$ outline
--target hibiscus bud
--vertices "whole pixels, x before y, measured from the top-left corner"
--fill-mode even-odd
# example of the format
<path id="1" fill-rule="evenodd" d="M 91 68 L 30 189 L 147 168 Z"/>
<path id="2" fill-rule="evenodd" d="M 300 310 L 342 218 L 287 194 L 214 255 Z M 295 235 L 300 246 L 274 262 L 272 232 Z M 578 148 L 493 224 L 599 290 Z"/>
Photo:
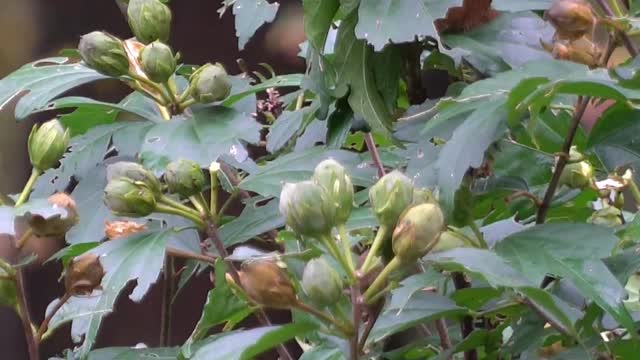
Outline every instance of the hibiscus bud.
<path id="1" fill-rule="evenodd" d="M 58 120 L 54 119 L 39 125 L 35 124 L 28 138 L 28 149 L 30 161 L 33 167 L 43 172 L 51 168 L 55 167 L 63 156 L 69 144 L 69 131 L 64 129 L 61 123 Z"/>
<path id="2" fill-rule="evenodd" d="M 294 287 L 285 272 L 274 262 L 262 260 L 244 262 L 241 271 L 239 272 L 240 284 L 251 300 L 260 305 L 267 307 L 279 309 L 287 309 L 292 307 L 297 304 L 297 299 Z"/>
<path id="3" fill-rule="evenodd" d="M 60 208 L 65 210 L 66 214 L 62 215 L 57 215 L 46 218 L 40 215 L 34 214 L 28 218 L 28 224 L 36 235 L 50 237 L 61 236 L 67 233 L 72 227 L 78 223 L 79 217 L 74 199 L 66 193 L 57 193 L 48 197 L 48 202 L 55 208 Z"/>
<path id="4" fill-rule="evenodd" d="M 168 81 L 174 73 L 176 69 L 176 60 L 170 47 L 159 41 L 156 41 L 145 46 L 141 51 L 139 56 L 139 60 L 142 69 L 149 79 L 157 83 L 164 83 Z"/>
<path id="5" fill-rule="evenodd" d="M 558 39 L 571 40 L 576 40 L 593 31 L 596 21 L 593 11 L 589 3 L 581 0 L 555 0 L 545 14 L 545 19 L 549 21 L 556 30 L 556 36 Z"/>
<path id="6" fill-rule="evenodd" d="M 575 163 L 570 163 L 565 166 L 560 176 L 559 183 L 561 185 L 565 185 L 571 188 L 578 189 L 582 189 L 588 186 L 591 182 L 593 178 L 593 169 L 591 165 L 586 161 L 582 161 Z"/>
<path id="7" fill-rule="evenodd" d="M 104 274 L 104 270 L 99 260 L 98 255 L 91 253 L 85 253 L 71 260 L 65 272 L 64 279 L 65 289 L 73 295 L 88 295 L 92 293 L 94 289 L 99 288 Z"/>
<path id="8" fill-rule="evenodd" d="M 81 37 L 78 47 L 78 50 L 83 61 L 91 68 L 107 76 L 118 77 L 128 74 L 129 70 L 129 62 L 123 42 L 118 38 L 105 32 L 95 31 Z"/>
<path id="9" fill-rule="evenodd" d="M 150 189 L 155 195 L 161 195 L 161 184 L 157 177 L 151 172 L 139 164 L 134 162 L 121 161 L 109 165 L 107 168 L 107 180 L 109 181 L 121 178 L 127 178 Z"/>
<path id="10" fill-rule="evenodd" d="M 314 303 L 324 307 L 337 302 L 342 294 L 343 284 L 339 276 L 333 268 L 322 258 L 316 258 L 309 261 L 305 267 L 303 273 L 302 282 L 302 286 L 305 292 Z"/>
<path id="11" fill-rule="evenodd" d="M 185 197 L 189 197 L 202 192 L 206 182 L 205 177 L 199 165 L 195 162 L 191 160 L 180 159 L 169 163 L 165 172 L 164 179 L 170 193 L 177 193 Z"/>
<path id="12" fill-rule="evenodd" d="M 343 166 L 334 160 L 330 159 L 321 162 L 316 166 L 313 177 L 316 183 L 323 187 L 327 193 L 329 201 L 335 206 L 335 222 L 338 224 L 345 224 L 351 213 L 354 201 L 354 192 L 352 182 L 350 177 Z"/>
<path id="13" fill-rule="evenodd" d="M 614 227 L 622 225 L 621 210 L 615 207 L 608 207 L 595 211 L 587 220 L 587 222 L 597 225 L 605 226 L 610 227 Z"/>
<path id="14" fill-rule="evenodd" d="M 130 0 L 127 9 L 128 22 L 137 40 L 145 44 L 148 44 L 157 40 L 166 43 L 169 38 L 171 26 L 172 15 L 169 7 L 157 0 Z"/>
<path id="15" fill-rule="evenodd" d="M 439 206 L 434 204 L 422 204 L 412 207 L 403 213 L 392 235 L 392 243 L 394 254 L 404 262 L 414 261 L 427 253 L 433 247 L 437 244 L 438 239 L 444 228 L 444 216 Z"/>
<path id="16" fill-rule="evenodd" d="M 195 100 L 201 103 L 209 103 L 222 100 L 229 96 L 231 89 L 231 85 L 229 81 L 228 75 L 224 68 L 220 64 L 216 63 L 217 64 L 206 64 L 197 69 L 189 78 L 191 94 Z"/>
<path id="17" fill-rule="evenodd" d="M 331 231 L 335 223 L 335 207 L 328 198 L 328 194 L 323 187 L 311 181 L 305 181 L 298 183 L 288 183 L 284 185 L 281 193 L 279 207 L 281 213 L 284 217 L 288 225 L 297 233 L 304 236 L 316 237 L 327 234 Z"/>
<path id="18" fill-rule="evenodd" d="M 120 216 L 139 217 L 149 216 L 156 208 L 156 197 L 152 190 L 140 182 L 134 181 L 128 178 L 121 177 L 114 180 L 109 181 L 105 189 L 104 201 L 107 207 L 115 214 Z"/>
<path id="19" fill-rule="evenodd" d="M 414 188 L 410 179 L 401 172 L 394 170 L 384 176 L 375 184 L 370 188 L 369 197 L 372 209 L 378 220 L 379 224 L 391 228 L 395 226 L 402 212 L 412 203 L 413 199 Z"/>

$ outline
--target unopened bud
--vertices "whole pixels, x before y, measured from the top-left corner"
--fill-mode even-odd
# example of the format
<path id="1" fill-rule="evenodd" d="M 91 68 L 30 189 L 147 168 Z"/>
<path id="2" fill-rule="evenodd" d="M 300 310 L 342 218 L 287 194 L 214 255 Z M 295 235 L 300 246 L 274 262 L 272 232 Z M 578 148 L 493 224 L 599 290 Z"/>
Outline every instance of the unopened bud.
<path id="1" fill-rule="evenodd" d="M 410 179 L 401 172 L 394 170 L 384 176 L 375 184 L 369 189 L 369 197 L 372 209 L 377 218 L 380 225 L 386 226 L 391 228 L 395 226 L 402 212 L 412 203 L 413 199 L 414 188 Z"/>
<path id="2" fill-rule="evenodd" d="M 206 64 L 197 69 L 190 77 L 189 81 L 190 83 L 191 94 L 195 100 L 201 103 L 209 103 L 225 99 L 230 93 L 231 89 L 231 85 L 229 81 L 228 75 L 222 65 L 215 63 L 217 64 Z"/>
<path id="3" fill-rule="evenodd" d="M 156 208 L 156 196 L 148 187 L 139 182 L 136 182 L 128 178 L 120 178 L 109 181 L 105 189 L 104 201 L 107 207 L 115 214 L 120 216 L 139 217 L 149 216 Z"/>
<path id="4" fill-rule="evenodd" d="M 145 44 L 148 44 L 157 40 L 167 43 L 169 38 L 171 26 L 172 15 L 169 7 L 158 0 L 130 0 L 127 10 L 128 22 L 137 40 Z"/>
<path id="5" fill-rule="evenodd" d="M 129 70 L 129 62 L 123 42 L 118 38 L 105 32 L 95 31 L 81 37 L 78 47 L 78 50 L 83 61 L 91 68 L 107 76 L 118 77 L 128 74 Z"/>
<path id="6" fill-rule="evenodd" d="M 591 182 L 593 178 L 593 169 L 591 165 L 586 161 L 582 161 L 575 163 L 570 163 L 565 166 L 561 174 L 559 181 L 559 185 L 565 185 L 571 188 L 578 189 L 583 189 L 587 187 Z"/>
<path id="7" fill-rule="evenodd" d="M 65 130 L 62 125 L 58 120 L 54 119 L 46 122 L 41 125 L 35 125 L 32 130 L 28 138 L 28 151 L 32 166 L 40 171 L 45 171 L 56 166 L 63 156 L 68 146 L 70 136 L 68 130 Z"/>
<path id="8" fill-rule="evenodd" d="M 587 222 L 597 225 L 610 227 L 614 227 L 622 225 L 622 221 L 621 216 L 622 215 L 621 210 L 615 207 L 610 206 L 596 211 L 587 219 Z"/>
<path id="9" fill-rule="evenodd" d="M 592 32 L 596 22 L 595 16 L 590 4 L 585 1 L 579 0 L 555 0 L 545 14 L 545 19 L 549 21 L 556 30 L 556 35 L 558 39 L 572 40 L 577 40 L 583 36 Z"/>
<path id="10" fill-rule="evenodd" d="M 48 202 L 55 208 L 59 208 L 65 211 L 65 215 L 58 215 L 46 218 L 40 215 L 35 214 L 29 217 L 28 220 L 29 225 L 37 236 L 61 236 L 67 233 L 72 227 L 78 223 L 79 218 L 75 202 L 72 197 L 65 193 L 56 193 L 48 198 Z"/>
<path id="11" fill-rule="evenodd" d="M 439 206 L 434 204 L 422 204 L 413 207 L 404 212 L 393 233 L 392 239 L 392 243 L 394 254 L 405 262 L 414 261 L 424 255 L 436 245 L 439 237 L 443 230 L 444 226 L 444 216 Z"/>
<path id="12" fill-rule="evenodd" d="M 189 197 L 202 192 L 206 182 L 205 177 L 199 165 L 195 162 L 191 160 L 180 159 L 169 163 L 165 171 L 164 180 L 168 187 L 168 191 L 171 193 L 177 193 L 184 197 Z"/>
<path id="13" fill-rule="evenodd" d="M 174 73 L 176 68 L 176 60 L 170 47 L 159 41 L 155 41 L 145 46 L 141 51 L 139 56 L 139 60 L 142 70 L 150 80 L 159 83 L 164 83 L 168 81 Z"/>
<path id="14" fill-rule="evenodd" d="M 74 295 L 89 295 L 96 289 L 100 287 L 102 279 L 104 275 L 104 270 L 99 260 L 98 255 L 91 253 L 85 253 L 71 260 L 65 272 L 64 281 L 65 287 L 67 291 Z"/>
<path id="15" fill-rule="evenodd" d="M 107 168 L 107 181 L 110 181 L 121 178 L 126 178 L 131 180 L 140 185 L 145 186 L 151 190 L 156 195 L 161 195 L 161 184 L 157 177 L 150 171 L 139 164 L 134 162 L 121 161 L 109 165 Z"/>
<path id="16" fill-rule="evenodd" d="M 269 261 L 250 261 L 243 263 L 242 269 L 239 273 L 241 286 L 251 300 L 260 305 L 267 307 L 279 309 L 287 309 L 292 307 L 297 304 L 297 299 L 294 287 L 285 272 L 276 263 Z"/>
<path id="17" fill-rule="evenodd" d="M 327 193 L 328 198 L 335 207 L 335 222 L 338 224 L 345 224 L 351 213 L 354 201 L 354 192 L 352 182 L 350 177 L 343 166 L 334 160 L 328 159 L 318 164 L 315 169 L 313 177 L 316 183 L 323 187 Z"/>
<path id="18" fill-rule="evenodd" d="M 343 284 L 339 276 L 333 268 L 322 258 L 317 258 L 309 261 L 305 267 L 303 273 L 302 282 L 302 286 L 305 292 L 314 303 L 324 307 L 337 302 L 342 294 L 343 288 Z"/>
<path id="19" fill-rule="evenodd" d="M 285 219 L 287 224 L 297 233 L 304 236 L 316 237 L 324 235 L 329 233 L 335 224 L 335 208 L 329 200 L 327 193 L 323 187 L 311 181 L 305 181 L 298 183 L 289 183 L 285 184 L 282 190 L 280 198 L 279 209 Z"/>
<path id="20" fill-rule="evenodd" d="M 107 239 L 111 240 L 120 238 L 132 235 L 146 230 L 147 228 L 145 224 L 138 223 L 133 221 L 109 221 L 105 223 L 104 229 Z"/>
<path id="21" fill-rule="evenodd" d="M 464 247 L 468 247 L 467 243 L 459 237 L 454 235 L 449 231 L 442 232 L 438 241 L 436 245 L 431 249 L 430 253 L 442 252 L 458 248 Z"/>

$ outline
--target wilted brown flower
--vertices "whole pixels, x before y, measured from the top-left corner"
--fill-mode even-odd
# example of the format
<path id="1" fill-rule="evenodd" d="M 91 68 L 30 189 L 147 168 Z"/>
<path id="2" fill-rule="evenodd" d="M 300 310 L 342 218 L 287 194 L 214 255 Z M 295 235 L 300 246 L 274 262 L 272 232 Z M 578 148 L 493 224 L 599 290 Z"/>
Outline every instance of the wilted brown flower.
<path id="1" fill-rule="evenodd" d="M 105 223 L 104 230 L 107 237 L 110 240 L 128 236 L 137 233 L 141 232 L 147 229 L 146 225 L 132 221 L 124 220 L 126 221 L 106 221 Z"/>
<path id="2" fill-rule="evenodd" d="M 99 288 L 104 274 L 104 270 L 99 260 L 98 255 L 91 253 L 85 253 L 71 260 L 65 272 L 64 282 L 66 290 L 73 295 L 89 295 L 95 289 Z"/>
<path id="3" fill-rule="evenodd" d="M 251 300 L 262 306 L 279 309 L 288 309 L 296 305 L 298 302 L 294 288 L 284 271 L 276 263 L 269 261 L 263 260 L 261 261 L 251 261 L 245 262 L 242 266 L 242 271 L 239 272 L 240 284 Z"/>

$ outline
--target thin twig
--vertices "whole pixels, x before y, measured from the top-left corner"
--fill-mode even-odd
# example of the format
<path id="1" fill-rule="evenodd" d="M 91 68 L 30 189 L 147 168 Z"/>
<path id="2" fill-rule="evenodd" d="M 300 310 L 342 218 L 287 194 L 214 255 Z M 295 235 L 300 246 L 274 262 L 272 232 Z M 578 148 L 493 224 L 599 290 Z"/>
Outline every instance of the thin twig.
<path id="1" fill-rule="evenodd" d="M 556 190 L 559 185 L 559 181 L 563 170 L 569 159 L 569 153 L 578 128 L 590 100 L 590 97 L 582 97 L 581 95 L 578 99 L 570 127 L 562 148 L 562 156 L 559 156 L 555 167 L 553 175 L 542 202 L 539 206 L 536 218 L 536 224 L 542 224 L 545 222 L 548 211 Z"/>
<path id="2" fill-rule="evenodd" d="M 173 257 L 166 253 L 164 266 L 163 289 L 163 293 L 161 315 L 161 323 L 159 343 L 160 347 L 165 347 L 170 346 L 171 338 L 171 332 L 172 312 L 171 305 L 173 296 L 174 266 L 174 261 Z"/>
<path id="3" fill-rule="evenodd" d="M 371 155 L 372 159 L 374 163 L 377 168 L 378 173 L 378 177 L 381 177 L 385 175 L 385 170 L 382 162 L 377 148 L 371 132 L 367 132 L 369 133 L 365 133 L 364 138 L 367 148 Z"/>
<path id="4" fill-rule="evenodd" d="M 37 332 L 36 339 L 37 342 L 40 342 L 43 336 L 48 329 L 49 324 L 53 317 L 62 307 L 72 296 L 72 292 L 67 291 L 54 307 L 47 315 L 39 327 Z"/>
<path id="5" fill-rule="evenodd" d="M 367 307 L 370 309 L 369 313 L 369 318 L 362 333 L 360 337 L 359 346 L 358 346 L 360 351 L 363 351 L 369 336 L 383 309 L 384 302 L 380 302 L 375 305 L 373 305 L 373 310 L 371 310 L 372 307 Z"/>
<path id="6" fill-rule="evenodd" d="M 471 316 L 465 316 L 461 322 L 461 331 L 463 340 L 467 338 L 474 330 L 473 319 Z M 470 287 L 470 283 L 465 279 L 464 274 L 457 272 L 452 273 L 452 278 L 455 288 L 458 290 Z M 464 352 L 464 360 L 478 360 L 478 355 L 476 349 L 472 349 Z"/>
<path id="7" fill-rule="evenodd" d="M 351 289 L 352 315 L 352 319 L 354 330 L 354 334 L 350 341 L 350 348 L 351 360 L 357 360 L 359 357 L 359 335 L 361 315 L 361 308 L 363 301 L 361 294 L 360 285 L 360 281 L 363 275 L 356 270 L 356 279 L 353 283 Z"/>
<path id="8" fill-rule="evenodd" d="M 216 257 L 209 255 L 197 253 L 186 251 L 172 247 L 166 247 L 166 253 L 167 255 L 175 258 L 188 259 L 200 261 L 208 263 L 213 264 L 215 263 Z"/>
<path id="9" fill-rule="evenodd" d="M 215 224 L 209 222 L 206 231 L 209 238 L 216 248 L 221 258 L 223 259 L 232 278 L 236 284 L 240 284 L 240 279 L 238 270 L 233 262 L 227 259 L 228 253 L 222 240 L 219 235 L 218 230 Z M 271 322 L 266 313 L 261 309 L 257 309 L 255 312 L 256 317 L 261 324 L 265 326 L 270 326 Z M 293 360 L 293 356 L 289 352 L 287 348 L 281 343 L 276 349 L 279 355 L 282 360 Z"/>
<path id="10" fill-rule="evenodd" d="M 20 312 L 20 317 L 22 322 L 30 360 L 40 360 L 39 356 L 38 345 L 36 341 L 32 327 L 32 323 L 28 307 L 23 276 L 23 270 L 21 269 L 16 272 L 15 278 L 18 304 Z"/>
<path id="11" fill-rule="evenodd" d="M 542 202 L 537 196 L 529 192 L 525 191 L 517 191 L 510 195 L 505 198 L 505 202 L 509 203 L 516 199 L 523 197 L 530 199 L 536 206 L 540 206 Z"/>
<path id="12" fill-rule="evenodd" d="M 435 321 L 435 326 L 438 333 L 440 339 L 440 343 L 443 350 L 447 350 L 453 347 L 450 337 L 448 333 L 448 329 L 446 325 L 446 323 L 444 319 L 439 319 Z"/>
<path id="13" fill-rule="evenodd" d="M 636 57 L 640 52 L 640 51 L 636 45 L 630 37 L 626 32 L 619 32 L 625 46 L 629 52 L 632 57 Z M 598 3 L 606 15 L 610 17 L 614 17 L 615 15 L 614 11 L 610 6 L 607 0 L 597 0 L 596 2 Z"/>
<path id="14" fill-rule="evenodd" d="M 536 304 L 529 299 L 524 297 L 523 303 L 530 307 L 532 310 L 548 323 L 556 330 L 560 333 L 568 337 L 572 337 L 571 332 L 567 329 L 561 324 L 551 317 L 546 314 L 545 310 L 541 308 Z"/>

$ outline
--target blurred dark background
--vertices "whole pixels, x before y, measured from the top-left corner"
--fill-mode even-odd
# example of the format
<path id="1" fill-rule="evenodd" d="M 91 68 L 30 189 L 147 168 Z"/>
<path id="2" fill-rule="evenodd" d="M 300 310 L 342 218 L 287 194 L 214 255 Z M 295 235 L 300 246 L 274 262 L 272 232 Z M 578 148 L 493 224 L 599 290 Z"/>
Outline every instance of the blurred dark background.
<path id="1" fill-rule="evenodd" d="M 242 57 L 252 70 L 260 70 L 257 64 L 263 62 L 271 64 L 277 73 L 304 72 L 304 64 L 297 56 L 299 43 L 304 40 L 301 10 L 298 0 L 281 0 L 276 21 L 260 29 L 242 52 L 238 50 L 233 17 L 230 8 L 221 20 L 217 12 L 223 1 L 202 0 L 172 1 L 173 23 L 170 45 L 177 51 L 181 52 L 184 63 L 197 64 L 208 62 L 222 62 L 230 73 L 240 73 L 235 60 Z M 80 36 L 94 30 L 106 30 L 122 38 L 132 37 L 126 21 L 114 0 L 3 0 L 0 17 L 0 77 L 4 77 L 24 64 L 38 59 L 57 55 L 63 48 L 75 48 Z M 161 286 L 154 286 L 140 304 L 132 303 L 126 295 L 131 291 L 126 289 L 117 301 L 114 314 L 105 318 L 96 347 L 119 346 L 133 346 L 141 342 L 151 347 L 157 346 L 160 326 Z M 14 121 L 12 105 L 0 111 L 0 192 L 6 194 L 20 191 L 30 172 L 26 143 L 28 132 L 34 122 L 46 120 L 46 117 L 35 117 L 19 123 Z M 186 290 L 178 295 L 173 307 L 174 324 L 171 344 L 179 345 L 187 338 L 200 315 L 200 311 L 211 284 L 208 273 L 192 280 Z M 30 310 L 34 322 L 39 323 L 43 320 L 46 307 L 51 301 L 63 294 L 63 288 L 58 280 L 61 269 L 59 264 L 50 263 L 29 270 L 26 279 Z M 9 309 L 0 309 L 0 359 L 15 360 L 28 359 L 20 321 Z M 117 101 L 126 94 L 127 89 L 116 82 L 107 81 L 89 85 L 75 91 L 74 95 L 91 96 L 102 100 Z M 41 357 L 45 359 L 61 354 L 62 350 L 72 347 L 69 325 L 60 329 L 41 345 Z M 0 244 L 0 257 L 6 250 L 6 244 Z M 283 322 L 287 314 L 276 314 Z"/>

